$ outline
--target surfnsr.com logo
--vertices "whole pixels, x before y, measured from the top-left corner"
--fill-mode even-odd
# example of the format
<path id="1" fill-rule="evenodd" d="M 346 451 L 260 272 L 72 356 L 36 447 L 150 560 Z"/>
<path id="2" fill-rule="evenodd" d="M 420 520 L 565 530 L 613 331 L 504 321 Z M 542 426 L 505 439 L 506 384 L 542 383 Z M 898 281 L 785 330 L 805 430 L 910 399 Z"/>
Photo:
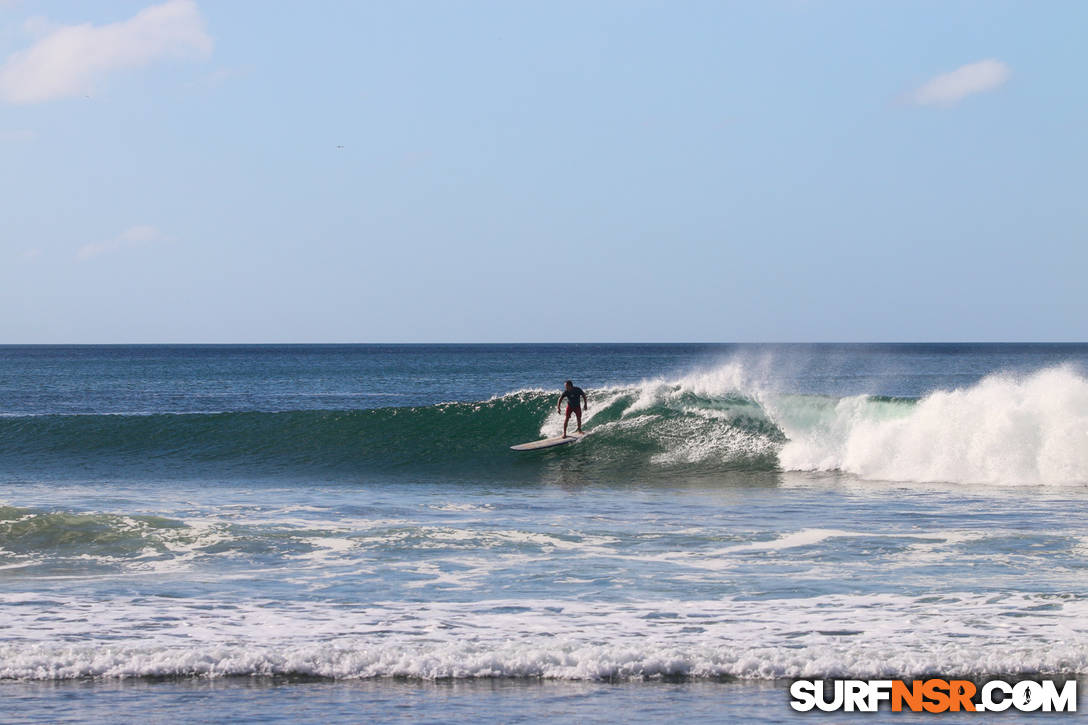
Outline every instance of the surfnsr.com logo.
<path id="1" fill-rule="evenodd" d="M 790 706 L 797 711 L 806 712 L 815 709 L 827 712 L 838 711 L 877 712 L 885 702 L 892 712 L 906 711 L 935 713 L 950 712 L 996 712 L 1011 709 L 1023 712 L 1076 712 L 1077 681 L 1025 680 L 1014 682 L 991 680 L 979 686 L 968 680 L 931 678 L 924 680 L 795 680 L 790 687 Z"/>

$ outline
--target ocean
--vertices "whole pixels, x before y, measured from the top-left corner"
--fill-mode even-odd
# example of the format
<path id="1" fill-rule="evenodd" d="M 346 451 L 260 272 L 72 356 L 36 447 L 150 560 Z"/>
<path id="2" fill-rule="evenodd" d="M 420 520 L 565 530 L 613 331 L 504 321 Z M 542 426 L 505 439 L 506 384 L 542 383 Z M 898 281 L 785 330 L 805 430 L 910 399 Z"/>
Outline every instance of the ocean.
<path id="1" fill-rule="evenodd" d="M 798 677 L 1077 677 L 1088 674 L 1088 344 L 771 345 L 563 345 L 0 346 L 0 688 L 3 722 L 185 722 L 189 721 L 482 722 L 751 721 L 866 719 L 794 713 L 789 707 L 788 682 Z M 584 441 L 522 454 L 508 446 L 560 433 L 555 401 L 567 377 L 588 392 Z M 897 714 L 897 722 L 924 722 L 934 716 Z M 943 722 L 977 720 L 952 713 Z"/>

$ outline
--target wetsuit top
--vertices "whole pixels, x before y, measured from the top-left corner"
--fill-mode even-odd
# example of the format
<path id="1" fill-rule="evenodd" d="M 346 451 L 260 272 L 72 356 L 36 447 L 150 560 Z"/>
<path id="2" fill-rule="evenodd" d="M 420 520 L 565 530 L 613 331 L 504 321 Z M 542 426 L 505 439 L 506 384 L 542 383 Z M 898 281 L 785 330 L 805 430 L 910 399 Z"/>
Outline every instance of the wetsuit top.
<path id="1" fill-rule="evenodd" d="M 568 407 L 574 409 L 581 409 L 581 399 L 585 392 L 579 387 L 575 386 L 570 389 L 563 391 L 562 396 L 568 400 Z"/>

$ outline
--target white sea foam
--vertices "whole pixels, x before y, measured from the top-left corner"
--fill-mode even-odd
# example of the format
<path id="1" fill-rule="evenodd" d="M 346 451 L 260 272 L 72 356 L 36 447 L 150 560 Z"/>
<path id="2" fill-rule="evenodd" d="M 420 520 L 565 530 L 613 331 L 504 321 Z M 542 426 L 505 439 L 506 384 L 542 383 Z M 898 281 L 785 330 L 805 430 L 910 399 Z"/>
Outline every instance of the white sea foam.
<path id="1" fill-rule="evenodd" d="M 438 511 L 457 512 L 490 512 L 494 510 L 493 504 L 474 504 L 462 502 L 456 503 L 450 502 L 439 504 L 425 504 L 427 508 Z"/>
<path id="2" fill-rule="evenodd" d="M 713 415 L 693 414 L 693 419 L 680 421 L 659 428 L 654 438 L 666 442 L 666 450 L 650 458 L 653 463 L 669 465 L 698 463 L 715 460 L 730 461 L 775 453 L 779 445 L 763 434 L 739 429 Z"/>
<path id="3" fill-rule="evenodd" d="M 470 603 L 286 603 L 278 601 L 226 602 L 148 598 L 104 600 L 27 593 L 0 595 L 12 627 L 0 648 L 0 679 L 66 679 L 86 677 L 197 676 L 299 674 L 335 678 L 399 676 L 422 678 L 532 677 L 583 680 L 670 676 L 768 678 L 835 676 L 875 677 L 925 674 L 1082 673 L 1088 670 L 1088 602 L 1079 598 L 1021 594 L 1001 596 L 964 593 L 929 598 L 894 595 L 826 596 L 808 599 L 613 602 L 492 600 Z"/>
<path id="4" fill-rule="evenodd" d="M 886 400 L 863 395 L 838 398 L 777 392 L 762 370 L 734 362 L 669 380 L 663 378 L 593 391 L 595 407 L 587 415 L 589 424 L 600 410 L 618 406 L 621 424 L 641 428 L 663 448 L 651 461 L 662 465 L 736 460 L 777 454 L 781 467 L 785 470 L 846 472 L 868 480 L 1029 485 L 1088 484 L 1088 379 L 1072 367 L 1060 366 L 1025 375 L 995 374 L 965 388 L 933 391 L 918 401 Z M 785 440 L 746 425 L 755 415 L 780 431 Z M 560 417 L 552 413 L 541 428 L 543 435 L 557 435 L 563 426 Z M 672 411 L 668 420 L 659 420 L 661 410 Z M 602 432 L 617 423 L 599 425 Z"/>
<path id="5" fill-rule="evenodd" d="M 1009 484 L 1088 484 L 1088 380 L 1068 367 L 1046 369 L 1026 377 L 993 375 L 966 389 L 933 392 L 913 406 L 900 406 L 892 412 L 861 397 L 844 398 L 834 406 L 833 414 L 814 426 L 803 427 L 792 424 L 788 413 L 769 411 L 790 439 L 779 454 L 783 468 L 798 470 L 842 470 L 869 479 L 910 481 Z"/>
<path id="6" fill-rule="evenodd" d="M 720 553 L 728 553 L 744 551 L 774 551 L 805 546 L 810 546 L 824 541 L 830 538 L 852 537 L 866 535 L 861 533 L 826 529 L 807 529 L 785 535 L 770 541 L 753 542 L 724 549 Z"/>

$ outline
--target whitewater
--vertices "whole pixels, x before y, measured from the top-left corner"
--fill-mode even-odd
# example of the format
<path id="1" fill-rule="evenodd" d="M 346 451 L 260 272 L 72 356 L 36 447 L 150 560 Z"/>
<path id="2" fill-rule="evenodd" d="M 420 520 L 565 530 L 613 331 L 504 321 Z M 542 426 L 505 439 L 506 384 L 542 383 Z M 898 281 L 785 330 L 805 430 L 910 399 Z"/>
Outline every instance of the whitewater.
<path id="1" fill-rule="evenodd" d="M 653 475 L 654 469 L 683 467 L 702 471 L 724 468 L 841 472 L 869 480 L 1024 485 L 1075 485 L 1088 483 L 1088 379 L 1071 365 L 1049 368 L 1022 375 L 995 373 L 965 388 L 932 391 L 916 398 L 861 394 L 841 397 L 781 392 L 737 362 L 675 378 L 644 380 L 636 384 L 592 389 L 593 403 L 585 414 L 586 429 L 594 431 L 591 466 Z M 521 437 L 552 437 L 562 433 L 562 416 L 552 410 L 555 394 L 541 389 L 524 389 L 478 401 L 346 410 L 188 412 L 183 413 L 9 414 L 0 420 L 0 441 L 7 455 L 30 468 L 50 457 L 78 458 L 82 466 L 98 464 L 115 470 L 146 469 L 149 457 L 162 469 L 249 466 L 259 471 L 337 472 L 425 470 L 429 467 L 476 466 L 485 471 L 514 464 L 495 450 Z"/>
<path id="2" fill-rule="evenodd" d="M 324 717 L 347 701 L 369 713 L 408 686 L 426 718 L 471 721 L 474 707 L 505 713 L 518 701 L 542 716 L 555 698 L 585 698 L 603 714 L 625 697 L 638 712 L 654 713 L 664 686 L 687 688 L 689 705 L 721 701 L 785 706 L 784 684 L 794 677 L 1083 676 L 1088 672 L 1088 522 L 1088 346 L 597 346 L 556 349 L 540 346 L 383 346 L 0 348 L 0 689 L 26 706 L 27 720 L 57 719 L 40 687 L 59 687 L 101 717 L 137 720 L 199 692 L 239 704 L 238 717 L 254 717 L 297 698 L 320 703 L 306 717 Z M 561 431 L 555 400 L 567 376 L 589 392 L 585 440 L 558 450 L 516 454 L 507 446 Z"/>
<path id="3" fill-rule="evenodd" d="M 619 420 L 609 423 L 617 430 L 646 429 L 649 438 L 672 444 L 653 459 L 659 463 L 757 460 L 773 453 L 781 469 L 801 471 L 839 471 L 870 480 L 1002 484 L 1088 484 L 1088 378 L 1071 366 L 1048 368 L 1025 375 L 995 373 L 964 389 L 934 390 L 917 399 L 864 395 L 842 397 L 793 395 L 774 390 L 772 381 L 760 380 L 741 364 L 729 364 L 673 380 L 653 380 L 631 388 L 611 388 L 600 391 L 605 419 L 613 408 L 619 408 Z M 558 434 L 562 425 L 552 418 L 541 429 L 542 436 Z"/>

